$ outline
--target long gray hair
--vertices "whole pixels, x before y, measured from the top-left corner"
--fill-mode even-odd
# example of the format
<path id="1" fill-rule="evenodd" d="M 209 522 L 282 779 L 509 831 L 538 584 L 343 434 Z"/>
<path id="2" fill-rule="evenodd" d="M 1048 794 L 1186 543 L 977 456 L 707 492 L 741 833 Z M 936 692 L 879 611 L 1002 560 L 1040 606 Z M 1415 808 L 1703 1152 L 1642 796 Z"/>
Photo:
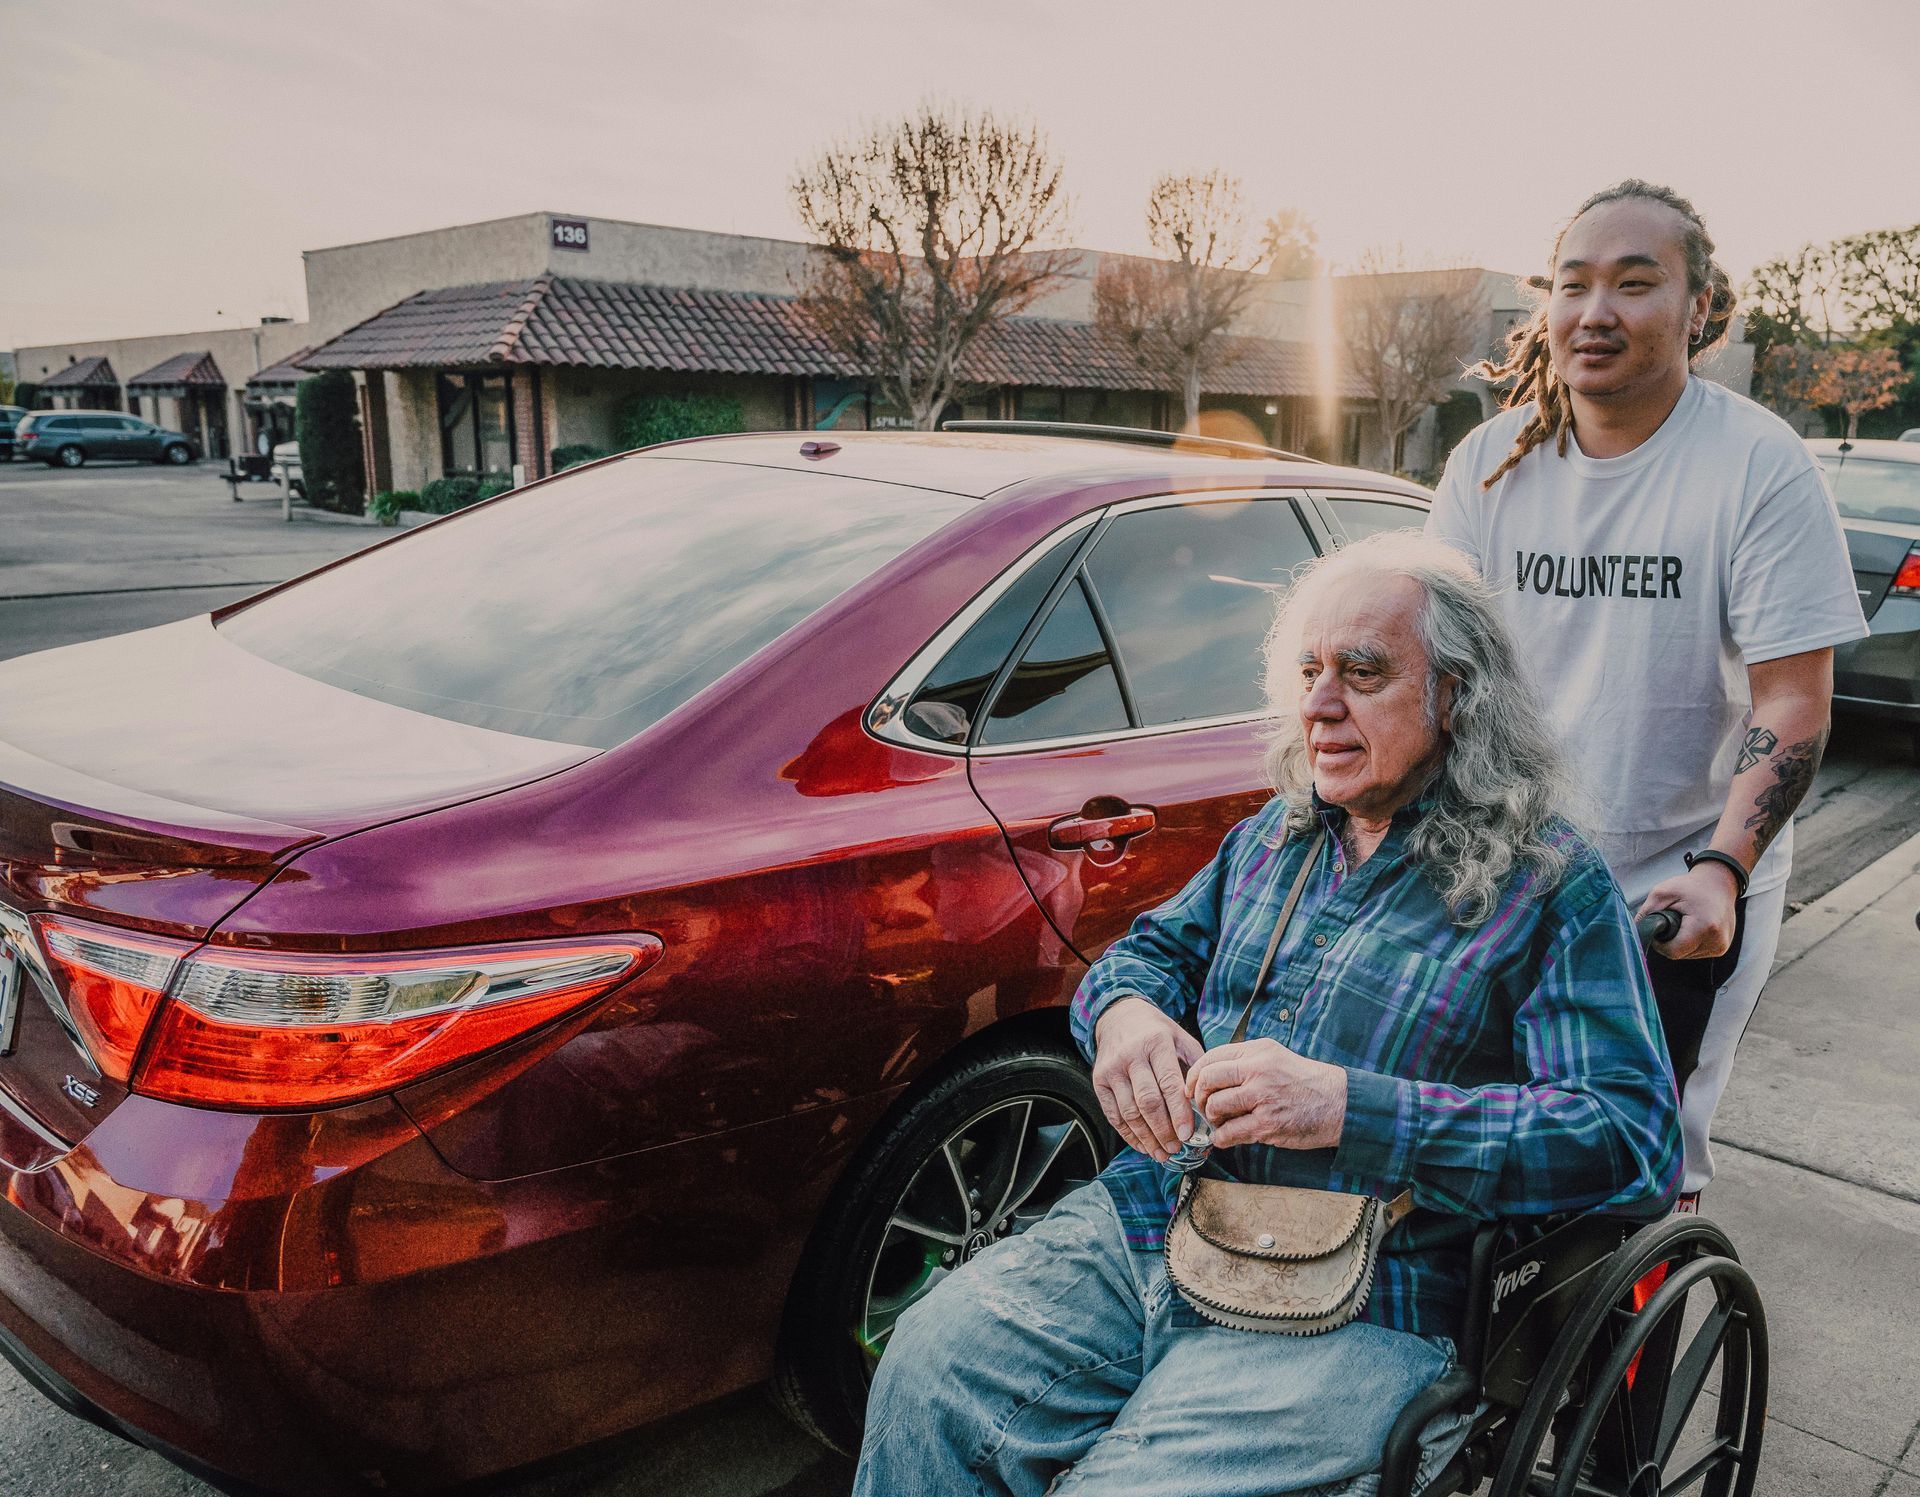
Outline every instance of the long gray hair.
<path id="1" fill-rule="evenodd" d="M 1410 835 L 1409 854 L 1441 893 L 1458 925 L 1479 925 L 1491 914 L 1499 891 L 1516 865 L 1530 868 L 1550 889 L 1565 872 L 1568 855 L 1548 823 L 1571 799 L 1561 755 L 1525 677 L 1493 594 L 1459 553 L 1410 531 L 1379 532 L 1303 567 L 1282 600 L 1266 641 L 1266 695 L 1271 724 L 1265 770 L 1287 803 L 1286 826 L 1294 834 L 1313 831 L 1312 768 L 1299 708 L 1302 686 L 1298 660 L 1302 624 L 1318 600 L 1334 592 L 1398 577 L 1416 582 L 1425 597 L 1415 626 L 1430 665 L 1425 696 L 1429 724 L 1436 721 L 1440 685 L 1449 678 L 1454 682 L 1445 752 L 1431 788 L 1435 804 Z"/>

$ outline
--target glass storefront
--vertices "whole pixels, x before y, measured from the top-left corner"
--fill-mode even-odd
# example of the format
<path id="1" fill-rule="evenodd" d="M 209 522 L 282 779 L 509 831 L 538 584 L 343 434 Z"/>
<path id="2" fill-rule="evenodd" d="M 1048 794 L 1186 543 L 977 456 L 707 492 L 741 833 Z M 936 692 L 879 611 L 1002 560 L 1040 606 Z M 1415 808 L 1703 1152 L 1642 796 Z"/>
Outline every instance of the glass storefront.
<path id="1" fill-rule="evenodd" d="M 512 471 L 514 444 L 511 374 L 440 374 L 437 380 L 442 466 L 444 475 L 507 478 Z"/>

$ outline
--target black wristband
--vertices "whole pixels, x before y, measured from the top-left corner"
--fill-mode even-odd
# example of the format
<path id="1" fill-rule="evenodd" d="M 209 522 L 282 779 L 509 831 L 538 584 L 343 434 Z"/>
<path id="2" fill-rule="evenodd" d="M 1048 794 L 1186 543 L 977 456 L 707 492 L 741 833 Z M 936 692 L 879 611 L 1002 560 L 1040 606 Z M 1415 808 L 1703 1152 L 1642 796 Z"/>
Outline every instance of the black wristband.
<path id="1" fill-rule="evenodd" d="M 1683 858 L 1689 872 L 1699 863 L 1710 862 L 1721 864 L 1732 872 L 1736 885 L 1736 898 L 1744 898 L 1747 892 L 1749 880 L 1748 872 L 1735 857 L 1719 850 L 1710 848 L 1697 853 L 1686 853 Z"/>

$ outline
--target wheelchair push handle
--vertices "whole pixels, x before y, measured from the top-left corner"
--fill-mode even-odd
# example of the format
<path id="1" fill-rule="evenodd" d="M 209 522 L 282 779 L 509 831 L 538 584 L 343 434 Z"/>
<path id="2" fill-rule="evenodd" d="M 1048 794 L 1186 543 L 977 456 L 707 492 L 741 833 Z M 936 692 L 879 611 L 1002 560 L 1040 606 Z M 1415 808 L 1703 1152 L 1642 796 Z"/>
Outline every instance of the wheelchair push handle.
<path id="1" fill-rule="evenodd" d="M 1669 908 L 1648 912 L 1636 922 L 1636 931 L 1643 945 L 1648 948 L 1670 941 L 1679 934 L 1682 922 L 1679 911 Z"/>

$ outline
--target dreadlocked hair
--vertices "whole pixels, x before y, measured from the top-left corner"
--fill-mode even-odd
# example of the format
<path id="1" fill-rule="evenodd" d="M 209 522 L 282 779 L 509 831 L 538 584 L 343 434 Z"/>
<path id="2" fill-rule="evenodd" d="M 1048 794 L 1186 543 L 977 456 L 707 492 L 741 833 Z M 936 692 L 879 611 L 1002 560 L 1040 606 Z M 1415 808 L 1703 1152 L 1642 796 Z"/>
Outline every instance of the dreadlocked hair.
<path id="1" fill-rule="evenodd" d="M 1493 384 L 1511 382 L 1501 404 L 1509 409 L 1531 403 L 1533 410 L 1501 464 L 1481 482 L 1487 490 L 1535 448 L 1552 437 L 1559 455 L 1565 456 L 1573 415 L 1568 388 L 1553 367 L 1549 348 L 1547 295 L 1552 290 L 1550 276 L 1527 277 L 1525 284 L 1541 296 L 1529 318 L 1510 332 L 1503 361 L 1483 360 L 1468 372 Z M 1663 204 L 1680 214 L 1685 224 L 1682 241 L 1690 296 L 1710 289 L 1710 307 L 1700 335 L 1691 343 L 1690 362 L 1721 339 L 1730 321 L 1737 300 L 1727 272 L 1713 260 L 1714 244 L 1693 204 L 1669 188 L 1639 179 L 1627 179 L 1588 197 L 1555 238 L 1554 259 L 1567 227 L 1592 208 L 1613 201 L 1635 197 Z"/>

